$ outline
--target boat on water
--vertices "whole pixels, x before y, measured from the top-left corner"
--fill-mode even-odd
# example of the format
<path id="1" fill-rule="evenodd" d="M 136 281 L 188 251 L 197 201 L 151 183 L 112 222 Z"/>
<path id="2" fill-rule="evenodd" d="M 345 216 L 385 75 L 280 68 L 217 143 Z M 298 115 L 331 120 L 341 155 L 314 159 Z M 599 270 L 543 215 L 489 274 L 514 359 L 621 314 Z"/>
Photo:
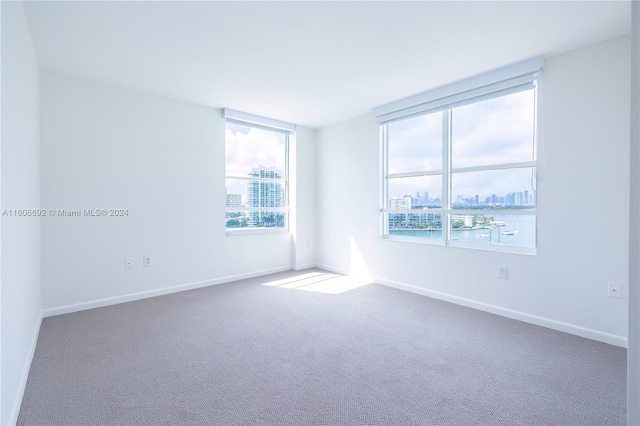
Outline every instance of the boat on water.
<path id="1" fill-rule="evenodd" d="M 490 234 L 475 234 L 476 238 L 489 238 L 490 236 Z"/>
<path id="2" fill-rule="evenodd" d="M 501 235 L 514 235 L 519 233 L 519 231 L 507 231 L 509 230 L 501 232 Z"/>

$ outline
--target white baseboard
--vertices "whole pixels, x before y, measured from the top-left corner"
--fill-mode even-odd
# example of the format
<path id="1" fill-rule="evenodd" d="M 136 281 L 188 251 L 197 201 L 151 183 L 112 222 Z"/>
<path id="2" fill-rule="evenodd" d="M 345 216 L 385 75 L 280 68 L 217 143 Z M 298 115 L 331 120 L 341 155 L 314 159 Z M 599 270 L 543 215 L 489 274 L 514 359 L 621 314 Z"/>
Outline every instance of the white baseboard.
<path id="1" fill-rule="evenodd" d="M 318 263 L 317 262 L 314 266 L 320 269 L 326 270 L 326 271 L 335 273 L 343 275 L 349 275 L 349 272 L 343 269 L 329 265 Z"/>
<path id="2" fill-rule="evenodd" d="M 31 365 L 33 360 L 40 330 L 43 317 L 42 313 L 40 313 L 36 322 L 35 328 L 33 332 L 31 346 L 25 363 L 23 367 L 23 370 L 13 405 L 9 418 L 10 425 L 15 425 L 17 422 L 26 387 Z"/>
<path id="3" fill-rule="evenodd" d="M 273 273 L 291 270 L 291 265 L 273 268 L 233 275 L 207 280 L 177 285 L 169 287 L 102 299 L 63 306 L 45 309 L 42 314 L 43 318 L 59 315 L 118 304 L 153 297 L 175 293 L 234 281 L 266 275 Z"/>
<path id="4" fill-rule="evenodd" d="M 505 317 L 563 332 L 621 347 L 628 348 L 628 339 L 624 337 L 546 318 L 481 302 L 423 288 L 379 277 L 373 277 L 372 280 L 377 283 L 424 296 L 449 302 Z M 315 267 L 329 271 L 345 275 L 349 275 L 348 271 L 334 266 L 318 263 Z"/>
<path id="5" fill-rule="evenodd" d="M 378 277 L 374 277 L 375 282 L 384 285 L 406 291 L 483 311 L 532 324 L 567 333 L 594 340 L 625 348 L 627 348 L 628 342 L 627 338 L 620 336 L 602 332 L 595 330 L 558 321 L 505 308 L 439 292 L 426 289 Z"/>
<path id="6" fill-rule="evenodd" d="M 314 263 L 306 263 L 308 264 L 295 265 L 292 269 L 292 270 L 297 271 L 314 268 L 316 267 L 316 264 Z"/>

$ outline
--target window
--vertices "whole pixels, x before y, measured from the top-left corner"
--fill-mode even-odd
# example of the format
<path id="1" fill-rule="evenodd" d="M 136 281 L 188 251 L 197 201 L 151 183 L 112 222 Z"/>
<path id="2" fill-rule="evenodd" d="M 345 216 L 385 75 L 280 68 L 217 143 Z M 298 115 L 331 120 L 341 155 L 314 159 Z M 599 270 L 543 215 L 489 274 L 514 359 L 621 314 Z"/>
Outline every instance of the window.
<path id="1" fill-rule="evenodd" d="M 423 242 L 455 246 L 535 254 L 537 189 L 536 166 L 536 120 L 538 79 L 542 61 L 538 59 L 527 63 L 527 71 L 508 69 L 495 71 L 488 76 L 475 77 L 475 82 L 462 82 L 421 95 L 423 99 L 410 98 L 375 110 L 381 122 L 381 142 L 383 155 L 381 220 L 383 238 Z"/>
<path id="2" fill-rule="evenodd" d="M 283 231 L 288 231 L 288 149 L 290 133 L 296 129 L 294 125 L 231 110 L 226 109 L 222 111 L 226 120 L 225 139 L 226 167 L 226 229 L 228 234 Z"/>

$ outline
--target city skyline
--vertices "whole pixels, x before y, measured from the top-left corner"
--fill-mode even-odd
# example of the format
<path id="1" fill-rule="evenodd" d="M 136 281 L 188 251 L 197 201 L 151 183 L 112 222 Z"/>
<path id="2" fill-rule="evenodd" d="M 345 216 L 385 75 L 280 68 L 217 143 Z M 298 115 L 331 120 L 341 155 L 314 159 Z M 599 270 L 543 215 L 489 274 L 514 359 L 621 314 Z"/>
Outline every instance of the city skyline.
<path id="1" fill-rule="evenodd" d="M 490 205 L 513 206 L 536 206 L 536 191 L 522 190 L 507 193 L 503 195 L 494 194 L 481 196 L 478 194 L 468 197 L 459 195 L 451 200 L 452 207 L 459 206 Z M 431 198 L 429 192 L 416 192 L 415 197 L 411 194 L 407 194 L 400 196 L 393 196 L 388 198 L 388 208 L 395 209 L 402 209 L 427 206 L 441 207 L 442 201 L 439 196 Z"/>

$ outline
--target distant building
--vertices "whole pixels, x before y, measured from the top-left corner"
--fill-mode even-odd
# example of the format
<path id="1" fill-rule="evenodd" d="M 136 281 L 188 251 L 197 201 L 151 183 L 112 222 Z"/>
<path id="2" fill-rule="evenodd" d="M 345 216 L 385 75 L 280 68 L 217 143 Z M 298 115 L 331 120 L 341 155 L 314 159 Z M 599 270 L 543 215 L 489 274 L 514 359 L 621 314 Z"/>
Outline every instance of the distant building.
<path id="1" fill-rule="evenodd" d="M 234 208 L 235 207 L 242 207 L 241 195 L 237 194 L 227 193 L 226 207 Z"/>
<path id="2" fill-rule="evenodd" d="M 473 227 L 473 216 L 471 215 L 452 215 L 451 218 L 452 221 L 456 221 L 459 220 L 463 221 L 463 226 L 469 228 Z"/>
<path id="3" fill-rule="evenodd" d="M 389 208 L 392 209 L 411 209 L 412 205 L 412 199 L 409 195 L 404 197 L 393 197 L 389 199 Z"/>
<path id="4" fill-rule="evenodd" d="M 285 203 L 285 191 L 282 183 L 270 181 L 254 180 L 250 180 L 247 184 L 247 207 L 264 207 L 268 208 L 275 207 L 284 207 Z M 281 213 L 275 214 L 271 212 L 254 211 L 249 213 L 249 226 L 281 226 L 280 222 L 284 222 L 284 217 Z M 249 176 L 264 179 L 282 179 L 282 173 L 273 167 L 266 167 L 262 165 L 254 169 L 248 174 Z"/>

